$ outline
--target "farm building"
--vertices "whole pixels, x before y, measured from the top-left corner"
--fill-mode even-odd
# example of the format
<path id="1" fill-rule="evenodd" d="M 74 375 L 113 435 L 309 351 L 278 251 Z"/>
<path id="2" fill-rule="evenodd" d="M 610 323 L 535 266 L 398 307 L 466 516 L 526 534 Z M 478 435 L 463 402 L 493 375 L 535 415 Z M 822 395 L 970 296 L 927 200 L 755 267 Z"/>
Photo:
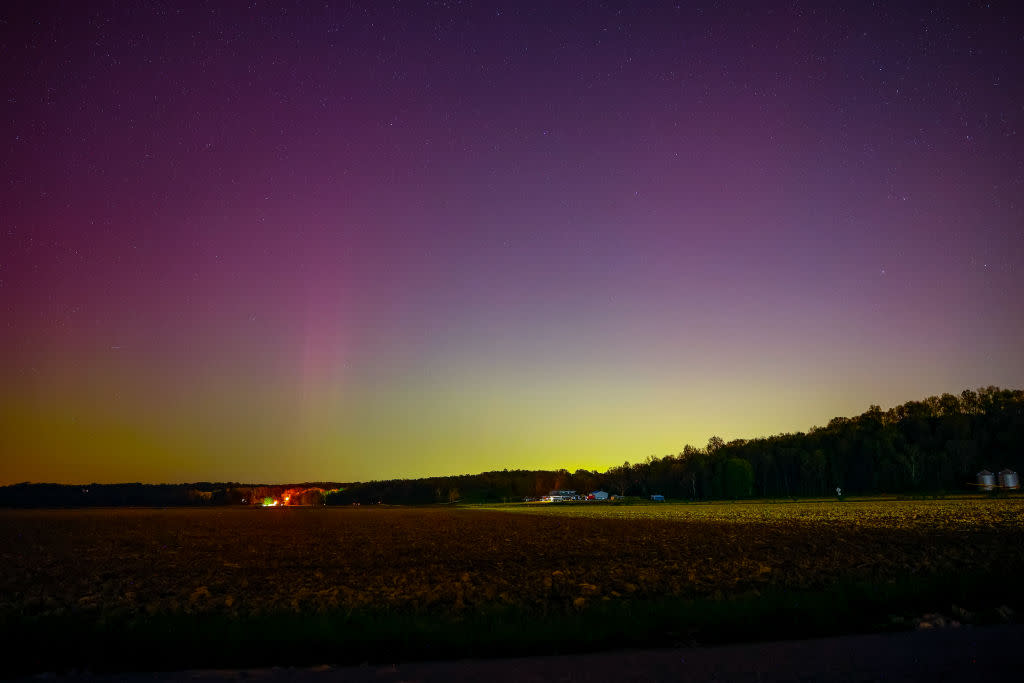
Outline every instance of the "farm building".
<path id="1" fill-rule="evenodd" d="M 993 491 L 995 484 L 995 478 L 994 474 L 986 469 L 984 469 L 976 474 L 977 484 L 982 491 Z"/>
<path id="2" fill-rule="evenodd" d="M 664 502 L 665 500 L 664 496 L 660 494 L 655 494 L 650 496 L 651 501 L 658 502 Z"/>
<path id="3" fill-rule="evenodd" d="M 1014 471 L 1007 468 L 998 473 L 998 482 L 1000 487 L 1008 489 L 1016 489 L 1020 487 L 1018 474 Z"/>
<path id="4" fill-rule="evenodd" d="M 544 497 L 543 500 L 551 502 L 559 502 L 564 501 L 579 500 L 580 498 L 575 490 L 555 490 L 550 491 L 549 495 Z"/>
<path id="5" fill-rule="evenodd" d="M 608 500 L 609 496 L 608 492 L 602 490 L 598 490 L 590 493 L 587 497 L 588 500 Z"/>

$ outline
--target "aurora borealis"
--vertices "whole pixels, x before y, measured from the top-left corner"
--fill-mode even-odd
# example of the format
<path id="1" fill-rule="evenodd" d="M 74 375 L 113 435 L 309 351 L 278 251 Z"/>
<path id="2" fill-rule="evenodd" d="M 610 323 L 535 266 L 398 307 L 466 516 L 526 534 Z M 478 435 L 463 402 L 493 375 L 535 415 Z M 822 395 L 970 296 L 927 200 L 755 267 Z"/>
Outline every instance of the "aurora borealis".
<path id="1" fill-rule="evenodd" d="M 431 2 L 427 3 L 16 3 L 0 11 L 4 126 L 0 248 L 0 482 L 350 481 L 517 468 L 599 468 L 682 450 L 684 444 L 803 430 L 867 408 L 986 385 L 1024 387 L 1024 37 L 1015 3 L 762 3 Z"/>

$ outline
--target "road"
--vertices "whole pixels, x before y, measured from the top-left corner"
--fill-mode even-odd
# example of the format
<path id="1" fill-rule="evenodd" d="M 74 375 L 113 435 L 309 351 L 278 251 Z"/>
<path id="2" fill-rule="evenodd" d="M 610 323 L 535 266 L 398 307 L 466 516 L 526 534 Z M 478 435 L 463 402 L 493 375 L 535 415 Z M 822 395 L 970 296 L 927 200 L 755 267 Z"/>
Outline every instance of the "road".
<path id="1" fill-rule="evenodd" d="M 41 675 L 29 680 L 153 683 L 172 681 L 265 681 L 269 683 L 375 683 L 480 682 L 553 683 L 679 681 L 694 683 L 709 681 L 751 682 L 794 681 L 1004 681 L 1018 679 L 1024 672 L 1024 624 L 986 627 L 966 627 L 888 634 L 874 634 L 819 639 L 677 649 L 637 650 L 559 656 L 504 659 L 423 662 L 359 666 L 191 671 L 102 675 L 81 674 L 65 676 Z"/>

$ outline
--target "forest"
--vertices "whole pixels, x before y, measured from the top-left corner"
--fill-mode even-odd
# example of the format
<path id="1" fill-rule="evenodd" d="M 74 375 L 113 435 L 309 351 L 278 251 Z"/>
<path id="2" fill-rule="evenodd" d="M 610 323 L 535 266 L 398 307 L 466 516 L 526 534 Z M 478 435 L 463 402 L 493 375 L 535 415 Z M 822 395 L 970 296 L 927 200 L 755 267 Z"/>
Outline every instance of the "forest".
<path id="1" fill-rule="evenodd" d="M 882 412 L 877 404 L 853 418 L 836 417 L 823 427 L 812 427 L 807 433 L 781 434 L 765 438 L 725 442 L 714 436 L 703 449 L 687 445 L 681 453 L 612 468 L 604 476 L 613 490 L 642 496 L 655 490 L 671 497 L 702 499 L 750 497 L 766 498 L 831 495 L 837 486 L 849 494 L 864 494 L 961 491 L 972 489 L 978 470 L 998 471 L 1007 468 L 1020 471 L 1024 449 L 1024 391 L 989 387 L 956 395 L 948 394 L 911 401 Z"/>
<path id="2" fill-rule="evenodd" d="M 972 491 L 977 471 L 1021 470 L 1024 465 L 1024 391 L 989 387 L 908 402 L 885 411 L 875 404 L 856 417 L 835 417 L 825 426 L 802 432 L 728 442 L 713 436 L 703 448 L 687 444 L 680 452 L 615 466 L 604 472 L 556 470 L 505 470 L 453 476 L 363 482 L 262 485 L 230 483 L 164 484 L 101 484 L 75 485 L 22 483 L 0 488 L 0 507 L 155 505 L 258 505 L 270 500 L 292 504 L 443 504 L 461 502 L 508 502 L 541 496 L 554 489 L 570 489 L 586 493 L 600 488 L 619 496 L 663 495 L 669 498 L 695 500 L 802 497 L 834 495 L 837 487 L 846 495 Z"/>

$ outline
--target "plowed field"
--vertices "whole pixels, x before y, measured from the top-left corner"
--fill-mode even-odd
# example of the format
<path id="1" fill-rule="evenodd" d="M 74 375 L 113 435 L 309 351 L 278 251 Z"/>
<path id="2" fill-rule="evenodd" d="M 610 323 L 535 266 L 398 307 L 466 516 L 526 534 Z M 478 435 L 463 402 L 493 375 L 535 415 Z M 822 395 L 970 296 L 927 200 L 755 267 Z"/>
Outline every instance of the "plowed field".
<path id="1" fill-rule="evenodd" d="M 674 596 L 688 598 L 754 595 L 767 587 L 813 589 L 846 579 L 879 582 L 921 576 L 1024 569 L 1024 499 L 947 501 L 625 506 L 589 505 L 515 506 L 499 510 L 447 508 L 256 508 L 0 511 L 0 617 L 7 621 L 71 615 L 92 616 L 101 621 L 172 614 L 218 614 L 232 619 L 280 613 L 327 614 L 353 609 L 452 615 L 504 605 L 539 613 L 588 610 L 595 605 Z"/>

